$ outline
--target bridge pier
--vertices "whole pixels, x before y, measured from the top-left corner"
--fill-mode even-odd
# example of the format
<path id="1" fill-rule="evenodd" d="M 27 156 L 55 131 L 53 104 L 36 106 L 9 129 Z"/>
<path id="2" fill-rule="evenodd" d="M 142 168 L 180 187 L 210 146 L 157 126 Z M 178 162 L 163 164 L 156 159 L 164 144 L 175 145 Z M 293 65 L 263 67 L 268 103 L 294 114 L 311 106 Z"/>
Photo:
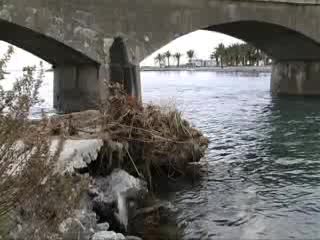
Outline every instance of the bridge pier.
<path id="1" fill-rule="evenodd" d="M 109 42 L 110 46 L 106 45 L 106 62 L 102 64 L 94 64 L 90 63 L 78 64 L 66 64 L 56 65 L 54 68 L 54 108 L 59 112 L 63 113 L 76 112 L 91 109 L 97 109 L 98 105 L 108 97 L 107 83 L 119 83 L 124 86 L 124 89 L 128 95 L 135 98 L 139 102 L 141 99 L 140 66 L 133 60 L 134 56 L 129 57 L 129 51 L 123 39 L 117 36 L 116 38 Z"/>
<path id="2" fill-rule="evenodd" d="M 320 62 L 314 62 L 292 61 L 286 62 L 278 62 L 274 63 L 272 71 L 271 84 L 271 92 L 276 95 L 313 95 L 320 95 Z"/>
<path id="3" fill-rule="evenodd" d="M 141 86 L 140 73 L 140 69 L 139 65 L 132 60 L 132 54 L 130 58 L 129 55 L 130 51 L 128 51 L 128 47 L 125 42 L 121 37 L 116 37 L 113 42 L 109 50 L 110 54 L 109 65 L 109 78 L 110 82 L 115 83 L 119 83 L 123 85 L 124 89 L 129 96 L 134 97 L 137 101 L 141 101 Z"/>
<path id="4" fill-rule="evenodd" d="M 77 112 L 92 109 L 96 109 L 101 102 L 107 98 L 108 92 L 105 82 L 117 82 L 123 85 L 128 95 L 134 97 L 139 103 L 141 100 L 141 92 L 140 67 L 129 63 L 125 65 L 114 65 L 110 64 L 107 68 L 105 66 L 87 65 L 72 65 L 54 66 L 54 107 L 58 112 L 63 113 Z"/>
<path id="5" fill-rule="evenodd" d="M 65 113 L 72 112 L 76 112 L 84 110 L 92 109 L 96 109 L 101 99 L 102 95 L 102 91 L 101 91 L 104 87 L 103 81 L 99 75 L 99 66 L 95 65 L 85 65 L 63 65 L 54 67 L 54 108 L 59 112 Z"/>

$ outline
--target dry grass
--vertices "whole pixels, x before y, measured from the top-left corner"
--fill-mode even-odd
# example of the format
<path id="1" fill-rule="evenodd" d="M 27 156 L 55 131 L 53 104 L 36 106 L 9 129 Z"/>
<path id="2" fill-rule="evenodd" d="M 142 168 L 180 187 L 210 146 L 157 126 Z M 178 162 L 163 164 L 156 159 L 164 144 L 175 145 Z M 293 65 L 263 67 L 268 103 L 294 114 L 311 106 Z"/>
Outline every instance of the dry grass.
<path id="1" fill-rule="evenodd" d="M 106 173 L 107 169 L 103 168 L 103 162 L 112 167 L 109 163 L 115 159 L 122 164 L 125 169 L 139 176 L 144 175 L 148 180 L 151 187 L 152 176 L 158 175 L 162 176 L 166 176 L 171 179 L 188 173 L 189 167 L 189 163 L 199 161 L 206 149 L 208 144 L 208 139 L 199 131 L 191 126 L 183 117 L 182 113 L 171 105 L 164 107 L 153 105 L 142 106 L 134 99 L 127 96 L 119 84 L 109 85 L 111 95 L 105 104 L 100 105 L 100 114 L 98 111 L 95 117 L 89 117 L 93 120 L 91 127 L 94 131 L 88 131 L 88 121 L 79 122 L 74 114 L 65 116 L 59 125 L 65 125 L 72 126 L 74 136 L 85 132 L 88 135 L 105 138 L 106 142 L 105 152 L 100 153 L 100 162 L 96 167 Z"/>
<path id="2" fill-rule="evenodd" d="M 34 131 L 33 127 L 28 122 L 28 118 L 31 106 L 39 103 L 38 95 L 38 91 L 42 81 L 43 73 L 42 69 L 37 77 L 35 75 L 36 67 L 26 67 L 23 71 L 23 76 L 14 83 L 12 91 L 5 91 L 0 86 L 0 217 L 7 214 L 9 211 L 19 205 L 32 194 L 34 190 L 41 182 L 48 172 L 49 166 L 47 163 L 49 151 L 49 141 L 46 135 L 40 132 Z M 5 72 L 6 65 L 13 53 L 12 48 L 9 48 L 8 52 L 0 62 L 0 72 Z"/>
<path id="3" fill-rule="evenodd" d="M 153 165 L 162 165 L 162 163 L 167 166 L 171 163 L 173 168 L 178 167 L 177 171 L 182 167 L 186 165 L 184 161 L 190 162 L 199 161 L 200 157 L 197 153 L 203 152 L 201 147 L 205 148 L 208 143 L 207 138 L 198 130 L 192 127 L 183 117 L 182 113 L 173 106 L 162 107 L 154 105 L 147 105 L 143 107 L 138 104 L 135 100 L 126 96 L 119 85 L 111 86 L 113 95 L 109 100 L 109 106 L 104 114 L 104 131 L 108 132 L 115 141 L 141 142 L 143 155 L 141 155 L 144 161 L 149 161 Z"/>
<path id="4" fill-rule="evenodd" d="M 20 239 L 59 239 L 58 225 L 63 220 L 71 215 L 74 209 L 77 209 L 82 194 L 88 187 L 88 181 L 82 177 L 68 176 L 61 176 L 53 172 L 54 164 L 63 146 L 63 139 L 75 137 L 97 137 L 105 139 L 105 148 L 100 154 L 98 164 L 109 165 L 115 159 L 123 167 L 131 173 L 147 178 L 152 188 L 152 178 L 155 174 L 173 179 L 178 176 L 187 174 L 190 162 L 199 161 L 208 145 L 208 140 L 184 119 L 181 112 L 172 107 L 162 107 L 151 105 L 142 106 L 134 99 L 127 96 L 120 85 L 116 84 L 110 86 L 110 98 L 101 107 L 99 112 L 92 111 L 85 114 L 77 113 L 51 119 L 44 118 L 35 124 L 28 119 L 31 107 L 40 102 L 38 95 L 43 76 L 43 70 L 37 71 L 36 67 L 26 67 L 22 77 L 16 81 L 11 91 L 4 91 L 0 86 L 0 222 L 8 222 L 12 215 L 14 226 L 21 224 L 24 230 Z M 61 142 L 55 154 L 50 153 L 50 137 L 53 135 L 61 136 Z M 13 52 L 11 47 L 0 62 L 0 79 Z M 0 229 L 0 236 L 4 234 L 7 230 Z"/>
<path id="5" fill-rule="evenodd" d="M 25 67 L 23 70 L 23 75 L 15 81 L 11 90 L 4 90 L 0 85 L 0 224 L 2 225 L 0 235 L 6 239 L 6 235 L 10 231 L 10 227 L 15 227 L 19 224 L 23 224 L 28 223 L 23 228 L 21 239 L 51 239 L 58 234 L 58 223 L 68 215 L 69 215 L 79 201 L 82 187 L 85 182 L 80 179 L 57 175 L 53 171 L 54 163 L 58 157 L 63 144 L 61 140 L 60 148 L 54 153 L 50 152 L 50 136 L 48 132 L 44 130 L 48 124 L 45 116 L 42 121 L 38 122 L 36 127 L 30 122 L 29 117 L 31 107 L 41 102 L 39 98 L 39 90 L 44 76 L 44 72 L 41 65 L 39 70 L 34 67 Z M 6 70 L 6 66 L 13 53 L 13 49 L 9 48 L 6 54 L 0 61 L 0 66 L 1 80 Z M 6 227 L 2 224 L 5 221 Z"/>

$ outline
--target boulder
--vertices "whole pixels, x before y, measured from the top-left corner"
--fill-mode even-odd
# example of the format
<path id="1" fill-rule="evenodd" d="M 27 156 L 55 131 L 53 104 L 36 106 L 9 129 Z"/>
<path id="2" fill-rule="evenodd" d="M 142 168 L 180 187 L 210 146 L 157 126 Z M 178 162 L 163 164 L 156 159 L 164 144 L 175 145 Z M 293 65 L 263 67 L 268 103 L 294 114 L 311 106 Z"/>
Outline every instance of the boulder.
<path id="1" fill-rule="evenodd" d="M 71 217 L 63 221 L 59 226 L 59 232 L 61 233 L 62 237 L 63 240 L 77 239 L 80 240 L 90 240 L 92 236 L 94 233 L 94 229 L 97 227 L 96 222 L 96 214 L 92 212 L 88 212 L 83 210 L 84 211 L 76 211 L 76 212 L 75 216 L 71 218 Z"/>
<path id="2" fill-rule="evenodd" d="M 123 235 L 118 233 L 118 234 L 112 231 L 100 231 L 102 232 L 98 232 L 93 235 L 92 240 L 125 240 L 125 237 Z"/>
<path id="3" fill-rule="evenodd" d="M 142 238 L 134 236 L 126 236 L 125 239 L 128 240 L 142 240 Z"/>
<path id="4" fill-rule="evenodd" d="M 145 181 L 136 178 L 130 175 L 126 172 L 124 170 L 116 169 L 108 177 L 102 178 L 102 177 L 95 179 L 95 181 L 90 188 L 89 195 L 92 196 L 93 208 L 94 210 L 100 218 L 100 221 L 108 221 L 112 229 L 118 231 L 126 231 L 129 216 L 131 212 L 130 206 L 137 206 L 140 201 L 145 197 L 148 192 L 147 185 Z M 134 201 L 138 204 L 133 204 Z"/>
<path id="5" fill-rule="evenodd" d="M 109 223 L 105 222 L 106 223 L 101 223 L 97 225 L 96 230 L 97 232 L 104 231 L 108 231 L 110 226 L 109 227 Z"/>
<path id="6" fill-rule="evenodd" d="M 152 205 L 142 208 L 136 210 L 129 220 L 129 228 L 130 226 L 129 232 L 134 235 L 143 235 L 156 234 L 158 233 L 153 233 L 163 226 L 175 226 L 176 224 L 174 220 L 177 210 L 170 202 L 164 201 L 155 201 Z"/>
<path id="7" fill-rule="evenodd" d="M 69 139 L 64 141 L 62 150 L 60 154 L 57 162 L 56 171 L 60 173 L 73 173 L 79 170 L 88 168 L 88 165 L 97 159 L 99 153 L 104 143 L 102 139 L 91 139 L 73 140 Z M 55 138 L 52 142 L 50 150 L 53 155 L 58 149 L 60 140 Z"/>

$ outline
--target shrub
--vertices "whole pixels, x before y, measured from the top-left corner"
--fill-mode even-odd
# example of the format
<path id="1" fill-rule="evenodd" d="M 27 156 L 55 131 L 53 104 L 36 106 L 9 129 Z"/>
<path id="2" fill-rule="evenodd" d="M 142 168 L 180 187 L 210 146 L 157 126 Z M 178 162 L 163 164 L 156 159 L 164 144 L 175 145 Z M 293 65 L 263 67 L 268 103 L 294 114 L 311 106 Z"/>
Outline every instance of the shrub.
<path id="1" fill-rule="evenodd" d="M 33 193 L 34 189 L 39 185 L 48 172 L 49 166 L 46 162 L 48 158 L 49 150 L 49 140 L 45 134 L 31 126 L 28 119 L 30 108 L 39 102 L 38 91 L 42 81 L 43 75 L 43 71 L 41 67 L 38 76 L 35 76 L 36 71 L 36 67 L 27 67 L 23 69 L 23 76 L 15 81 L 12 89 L 5 91 L 0 85 L 0 217 L 5 215 L 15 207 L 20 204 Z M 11 46 L 5 55 L 0 61 L 0 68 L 1 78 L 4 79 L 4 74 L 6 70 L 6 66 L 13 53 L 13 49 Z"/>
<path id="2" fill-rule="evenodd" d="M 11 90 L 4 90 L 0 85 L 0 224 L 6 222 L 6 227 L 1 229 L 0 236 L 5 236 L 10 230 L 10 221 L 19 240 L 19 234 L 17 230 L 19 224 L 23 229 L 21 239 L 53 239 L 53 237 L 58 235 L 58 226 L 65 217 L 70 216 L 78 203 L 81 194 L 84 181 L 80 178 L 66 176 L 62 176 L 54 171 L 54 162 L 56 161 L 63 146 L 63 140 L 61 137 L 58 149 L 54 152 L 50 151 L 51 143 L 49 133 L 45 128 L 48 124 L 45 116 L 35 124 L 29 119 L 31 108 L 41 102 L 39 95 L 39 89 L 44 77 L 44 71 L 41 63 L 39 70 L 35 66 L 23 68 L 23 75 L 15 81 Z M 13 53 L 13 49 L 11 46 L 1 60 L 0 58 L 0 78 L 4 79 L 7 64 Z"/>

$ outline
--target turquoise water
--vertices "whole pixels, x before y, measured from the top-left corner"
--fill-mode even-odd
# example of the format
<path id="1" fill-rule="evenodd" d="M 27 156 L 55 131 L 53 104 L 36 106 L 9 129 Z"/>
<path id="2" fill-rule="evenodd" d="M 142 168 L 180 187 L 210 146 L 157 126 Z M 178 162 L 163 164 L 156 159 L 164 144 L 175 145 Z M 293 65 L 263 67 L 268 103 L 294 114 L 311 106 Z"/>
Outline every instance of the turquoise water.
<path id="1" fill-rule="evenodd" d="M 178 207 L 177 224 L 183 234 L 183 239 L 316 239 L 320 237 L 320 98 L 272 98 L 269 93 L 270 74 L 229 74 L 206 72 L 143 72 L 142 77 L 144 101 L 164 104 L 174 101 L 179 108 L 184 111 L 185 115 L 210 138 L 211 142 L 206 159 L 208 175 L 198 183 L 185 185 L 168 193 L 166 197 Z"/>

